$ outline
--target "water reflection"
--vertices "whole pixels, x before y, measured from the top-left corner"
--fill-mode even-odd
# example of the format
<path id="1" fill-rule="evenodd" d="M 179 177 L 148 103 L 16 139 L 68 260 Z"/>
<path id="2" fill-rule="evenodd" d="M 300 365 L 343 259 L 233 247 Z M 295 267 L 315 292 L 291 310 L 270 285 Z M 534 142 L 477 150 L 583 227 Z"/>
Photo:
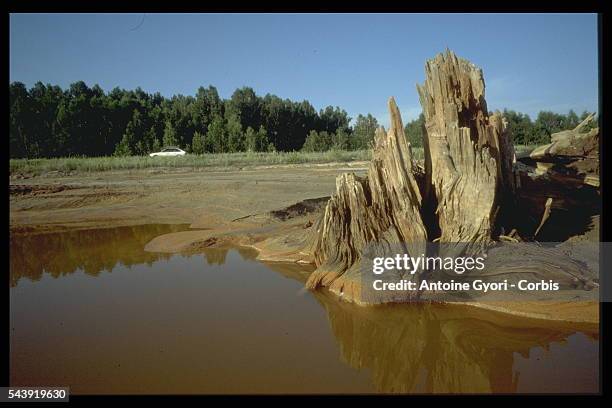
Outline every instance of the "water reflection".
<path id="1" fill-rule="evenodd" d="M 316 297 L 327 312 L 332 331 L 340 347 L 341 359 L 355 369 L 370 368 L 377 391 L 391 393 L 513 393 L 519 391 L 519 381 L 522 373 L 513 366 L 517 355 L 529 360 L 531 351 L 537 348 L 550 352 L 552 344 L 564 344 L 552 362 L 548 376 L 536 378 L 540 385 L 539 392 L 550 388 L 551 384 L 559 387 L 553 392 L 597 392 L 597 356 L 592 355 L 596 347 L 598 329 L 596 325 L 575 326 L 542 322 L 512 317 L 464 306 L 446 306 L 430 304 L 385 306 L 364 308 L 336 301 L 329 294 L 317 293 Z M 566 358 L 571 354 L 592 359 L 583 371 L 576 370 Z M 575 334 L 578 329 L 586 333 L 567 345 L 567 338 Z M 539 384 L 527 384 L 537 391 Z"/>
<path id="2" fill-rule="evenodd" d="M 207 265 L 224 265 L 226 261 L 230 248 L 207 248 L 201 251 L 205 257 L 203 257 Z M 257 251 L 253 249 L 245 247 L 231 248 L 231 250 L 234 250 L 238 252 L 244 260 L 254 260 L 257 255 Z"/>
<path id="3" fill-rule="evenodd" d="M 45 272 L 56 278 L 80 270 L 95 277 L 102 271 L 110 271 L 119 263 L 126 266 L 151 263 L 161 259 L 168 259 L 171 255 L 145 252 L 143 248 L 153 238 L 163 234 L 187 230 L 190 224 L 173 225 L 163 224 L 151 224 L 145 225 L 98 229 L 72 230 L 55 233 L 25 234 L 10 234 L 10 286 L 14 287 L 21 278 L 27 278 L 33 281 L 39 281 Z"/>
<path id="4" fill-rule="evenodd" d="M 461 306 L 452 307 L 429 304 L 385 306 L 363 308 L 344 302 L 325 292 L 298 292 L 312 268 L 291 264 L 253 262 L 256 252 L 250 249 L 207 249 L 202 256 L 184 257 L 144 252 L 144 245 L 159 234 L 184 230 L 189 226 L 151 225 L 33 235 L 11 236 L 12 380 L 15 385 L 67 382 L 82 392 L 129 392 L 135 389 L 148 393 L 163 392 L 371 392 L 400 393 L 597 392 L 598 382 L 597 325 L 570 325 L 529 320 Z M 115 269 L 114 273 L 85 281 L 74 272 L 81 270 L 92 276 Z M 21 277 L 37 282 L 46 274 L 64 279 L 20 284 Z M 121 370 L 108 364 L 114 360 L 122 361 Z M 95 366 L 97 378 L 84 374 Z M 64 356 L 59 366 L 57 356 Z M 96 325 L 89 324 L 95 315 Z"/>

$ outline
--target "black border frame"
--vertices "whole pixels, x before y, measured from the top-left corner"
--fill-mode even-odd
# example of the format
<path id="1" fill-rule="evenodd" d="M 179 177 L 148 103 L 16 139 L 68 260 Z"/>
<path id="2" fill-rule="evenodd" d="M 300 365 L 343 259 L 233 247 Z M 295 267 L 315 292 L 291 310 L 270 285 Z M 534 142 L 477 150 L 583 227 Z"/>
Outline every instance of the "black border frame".
<path id="1" fill-rule="evenodd" d="M 121 2 L 86 2 L 66 1 L 54 2 L 30 1 L 26 3 L 9 2 L 6 17 L 6 38 L 4 43 L 8 52 L 10 31 L 10 13 L 92 13 L 96 12 L 115 13 L 139 12 L 156 13 L 337 13 L 518 13 L 598 13 L 599 51 L 599 115 L 601 134 L 605 134 L 606 113 L 604 106 L 608 105 L 609 93 L 604 91 L 607 84 L 604 75 L 607 64 L 606 46 L 609 35 L 607 28 L 603 1 L 583 0 L 579 2 L 558 3 L 516 0 L 511 3 L 503 4 L 491 2 L 445 2 L 408 4 L 356 3 L 340 5 L 326 2 L 311 1 L 306 4 L 293 4 L 281 3 L 256 6 L 246 1 L 233 7 L 223 3 L 195 7 L 191 2 L 191 7 L 176 2 L 149 4 L 143 6 Z M 219 401 L 224 397 L 240 398 L 245 396 L 207 395 L 188 396 L 184 395 L 91 395 L 85 396 L 71 395 L 70 402 L 110 402 L 123 400 L 143 402 L 147 401 L 168 402 L 175 400 L 182 402 L 210 399 Z M 610 303 L 600 303 L 600 393 L 585 395 L 591 397 L 604 396 L 609 378 L 606 371 L 610 355 L 605 352 L 609 334 L 607 326 L 611 308 Z M 607 149 L 609 144 L 605 137 L 600 137 L 600 151 L 602 206 L 600 240 L 606 242 L 612 241 L 610 229 L 605 228 L 607 224 L 607 200 L 605 182 L 608 170 L 603 157 L 608 155 Z M 10 308 L 10 288 L 7 284 L 6 311 L 2 317 L 7 319 L 5 326 L 8 330 L 4 338 L 5 350 L 9 351 L 10 339 L 10 324 L 8 312 Z M 10 378 L 9 352 L 3 355 L 5 369 L 2 373 L 2 385 L 8 385 Z M 418 395 L 397 396 L 412 398 L 428 397 L 445 398 L 474 396 L 470 394 L 452 395 Z M 554 396 L 563 396 L 564 399 L 585 396 L 581 394 L 537 394 L 537 397 Z M 5 266 L 9 271 L 9 238 L 4 245 L 6 251 Z M 8 137 L 5 138 L 3 154 L 8 166 Z M 5 52 L 6 61 L 4 65 L 8 82 L 10 83 L 8 64 L 9 53 Z M 611 264 L 606 258 L 612 256 L 602 252 L 601 265 Z M 515 394 L 494 394 L 479 397 L 501 397 Z M 332 399 L 350 395 L 324 395 L 324 397 Z M 7 185 L 5 204 L 9 205 L 9 190 Z M 6 232 L 10 226 L 10 210 L 6 222 Z M 319 399 L 320 395 L 305 395 L 310 399 Z M 276 399 L 287 395 L 264 395 Z M 371 398 L 372 395 L 357 395 L 349 396 Z M 389 395 L 377 395 L 388 399 Z M 606 279 L 605 272 L 600 275 Z"/>

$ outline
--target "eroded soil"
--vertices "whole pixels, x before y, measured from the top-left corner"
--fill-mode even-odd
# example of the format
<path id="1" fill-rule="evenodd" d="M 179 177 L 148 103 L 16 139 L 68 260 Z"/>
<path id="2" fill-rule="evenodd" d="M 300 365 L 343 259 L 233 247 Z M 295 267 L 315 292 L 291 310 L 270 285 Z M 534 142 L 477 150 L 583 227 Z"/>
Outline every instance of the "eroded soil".
<path id="1" fill-rule="evenodd" d="M 261 214 L 290 207 L 286 213 L 277 213 L 279 220 L 305 212 L 300 208 L 291 206 L 305 199 L 316 199 L 329 196 L 335 190 L 335 179 L 338 174 L 348 171 L 363 172 L 367 163 L 356 162 L 345 164 L 268 166 L 245 169 L 193 170 L 194 169 L 121 171 L 66 175 L 43 175 L 26 179 L 14 177 L 10 180 L 10 223 L 12 232 L 67 227 L 98 227 L 147 224 L 154 223 L 190 223 L 195 228 L 213 228 Z"/>

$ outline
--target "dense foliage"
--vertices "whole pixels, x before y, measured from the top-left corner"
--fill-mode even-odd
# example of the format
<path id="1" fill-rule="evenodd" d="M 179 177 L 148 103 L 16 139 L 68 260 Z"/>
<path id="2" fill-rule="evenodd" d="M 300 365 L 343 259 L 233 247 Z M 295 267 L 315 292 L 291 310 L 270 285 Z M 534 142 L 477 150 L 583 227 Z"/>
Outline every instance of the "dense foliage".
<path id="1" fill-rule="evenodd" d="M 590 114 L 585 111 L 579 117 L 572 109 L 565 115 L 547 111 L 540 111 L 535 121 L 532 121 L 528 115 L 509 110 L 504 110 L 503 114 L 508 124 L 508 128 L 513 138 L 515 144 L 529 145 L 549 143 L 552 134 L 568 129 L 573 129 Z M 587 130 L 598 124 L 592 123 L 584 129 Z"/>
<path id="2" fill-rule="evenodd" d="M 509 110 L 504 110 L 503 115 L 506 120 L 509 131 L 512 136 L 515 145 L 538 145 L 550 143 L 550 136 L 555 133 L 560 131 L 574 128 L 588 116 L 589 112 L 583 112 L 579 117 L 572 109 L 566 114 L 562 114 L 546 111 L 540 111 L 535 121 L 532 121 L 529 115 Z M 409 141 L 413 147 L 423 147 L 424 123 L 424 117 L 421 113 L 419 118 L 408 123 L 405 127 L 405 132 Z M 592 123 L 584 129 L 587 130 L 598 124 Z"/>
<path id="3" fill-rule="evenodd" d="M 210 152 L 219 153 L 245 151 L 287 151 L 300 150 L 311 131 L 335 134 L 339 128 L 347 129 L 350 119 L 345 111 L 337 107 L 328 107 L 317 112 L 308 101 L 296 102 L 268 94 L 261 98 L 249 87 L 237 89 L 228 100 L 222 100 L 215 87 L 199 88 L 195 96 L 177 95 L 167 99 L 158 93 L 148 94 L 141 89 L 127 90 L 116 88 L 106 93 L 98 86 L 89 87 L 82 81 L 73 84 L 66 90 L 39 82 L 28 90 L 22 82 L 10 83 L 10 153 L 13 158 L 59 157 L 79 155 L 92 156 L 124 155 L 142 155 L 165 146 L 175 145 L 197 153 Z"/>
<path id="4" fill-rule="evenodd" d="M 179 146 L 192 153 L 212 153 L 290 151 L 304 150 L 310 152 L 365 149 L 371 145 L 378 122 L 371 114 L 357 116 L 353 124 L 345 110 L 330 106 L 318 111 L 307 101 L 296 102 L 270 94 L 260 97 L 249 87 L 237 89 L 229 99 L 223 100 L 213 86 L 199 88 L 194 96 L 177 95 L 167 99 L 158 93 L 150 94 L 139 88 L 132 90 L 114 89 L 106 93 L 97 85 L 90 88 L 80 80 L 64 90 L 59 87 L 39 82 L 28 90 L 23 83 L 14 82 L 9 85 L 10 113 L 10 157 L 16 158 L 64 157 L 71 156 L 120 156 L 143 155 L 166 146 Z M 504 111 L 516 144 L 538 144 L 550 141 L 550 134 L 560 130 L 574 127 L 581 119 L 572 111 L 565 115 L 542 111 L 533 123 L 527 115 L 510 111 Z M 417 119 L 406 124 L 406 134 L 414 147 L 422 147 L 423 119 L 422 115 Z"/>

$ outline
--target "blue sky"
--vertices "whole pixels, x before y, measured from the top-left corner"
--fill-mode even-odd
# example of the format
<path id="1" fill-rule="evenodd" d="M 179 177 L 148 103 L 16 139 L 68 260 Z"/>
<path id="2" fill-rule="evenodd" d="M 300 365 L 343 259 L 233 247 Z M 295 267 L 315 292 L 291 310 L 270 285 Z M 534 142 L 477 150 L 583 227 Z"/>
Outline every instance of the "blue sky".
<path id="1" fill-rule="evenodd" d="M 414 118 L 421 111 L 415 85 L 424 81 L 424 62 L 448 47 L 459 56 L 470 60 L 484 70 L 487 100 L 490 110 L 508 108 L 534 115 L 542 109 L 566 113 L 571 107 L 579 113 L 598 110 L 597 16 L 592 14 L 239 14 L 14 14 L 10 18 L 10 81 L 20 81 L 30 86 L 39 81 L 65 87 L 78 80 L 109 90 L 116 86 L 129 89 L 139 86 L 149 92 L 159 91 L 166 96 L 177 94 L 194 95 L 199 86 L 215 85 L 223 98 L 228 98 L 237 87 L 250 86 L 260 95 L 270 93 L 295 100 L 307 99 L 318 109 L 331 105 L 343 107 L 352 117 L 369 111 L 387 125 L 386 99 L 395 96 L 405 121 Z"/>

